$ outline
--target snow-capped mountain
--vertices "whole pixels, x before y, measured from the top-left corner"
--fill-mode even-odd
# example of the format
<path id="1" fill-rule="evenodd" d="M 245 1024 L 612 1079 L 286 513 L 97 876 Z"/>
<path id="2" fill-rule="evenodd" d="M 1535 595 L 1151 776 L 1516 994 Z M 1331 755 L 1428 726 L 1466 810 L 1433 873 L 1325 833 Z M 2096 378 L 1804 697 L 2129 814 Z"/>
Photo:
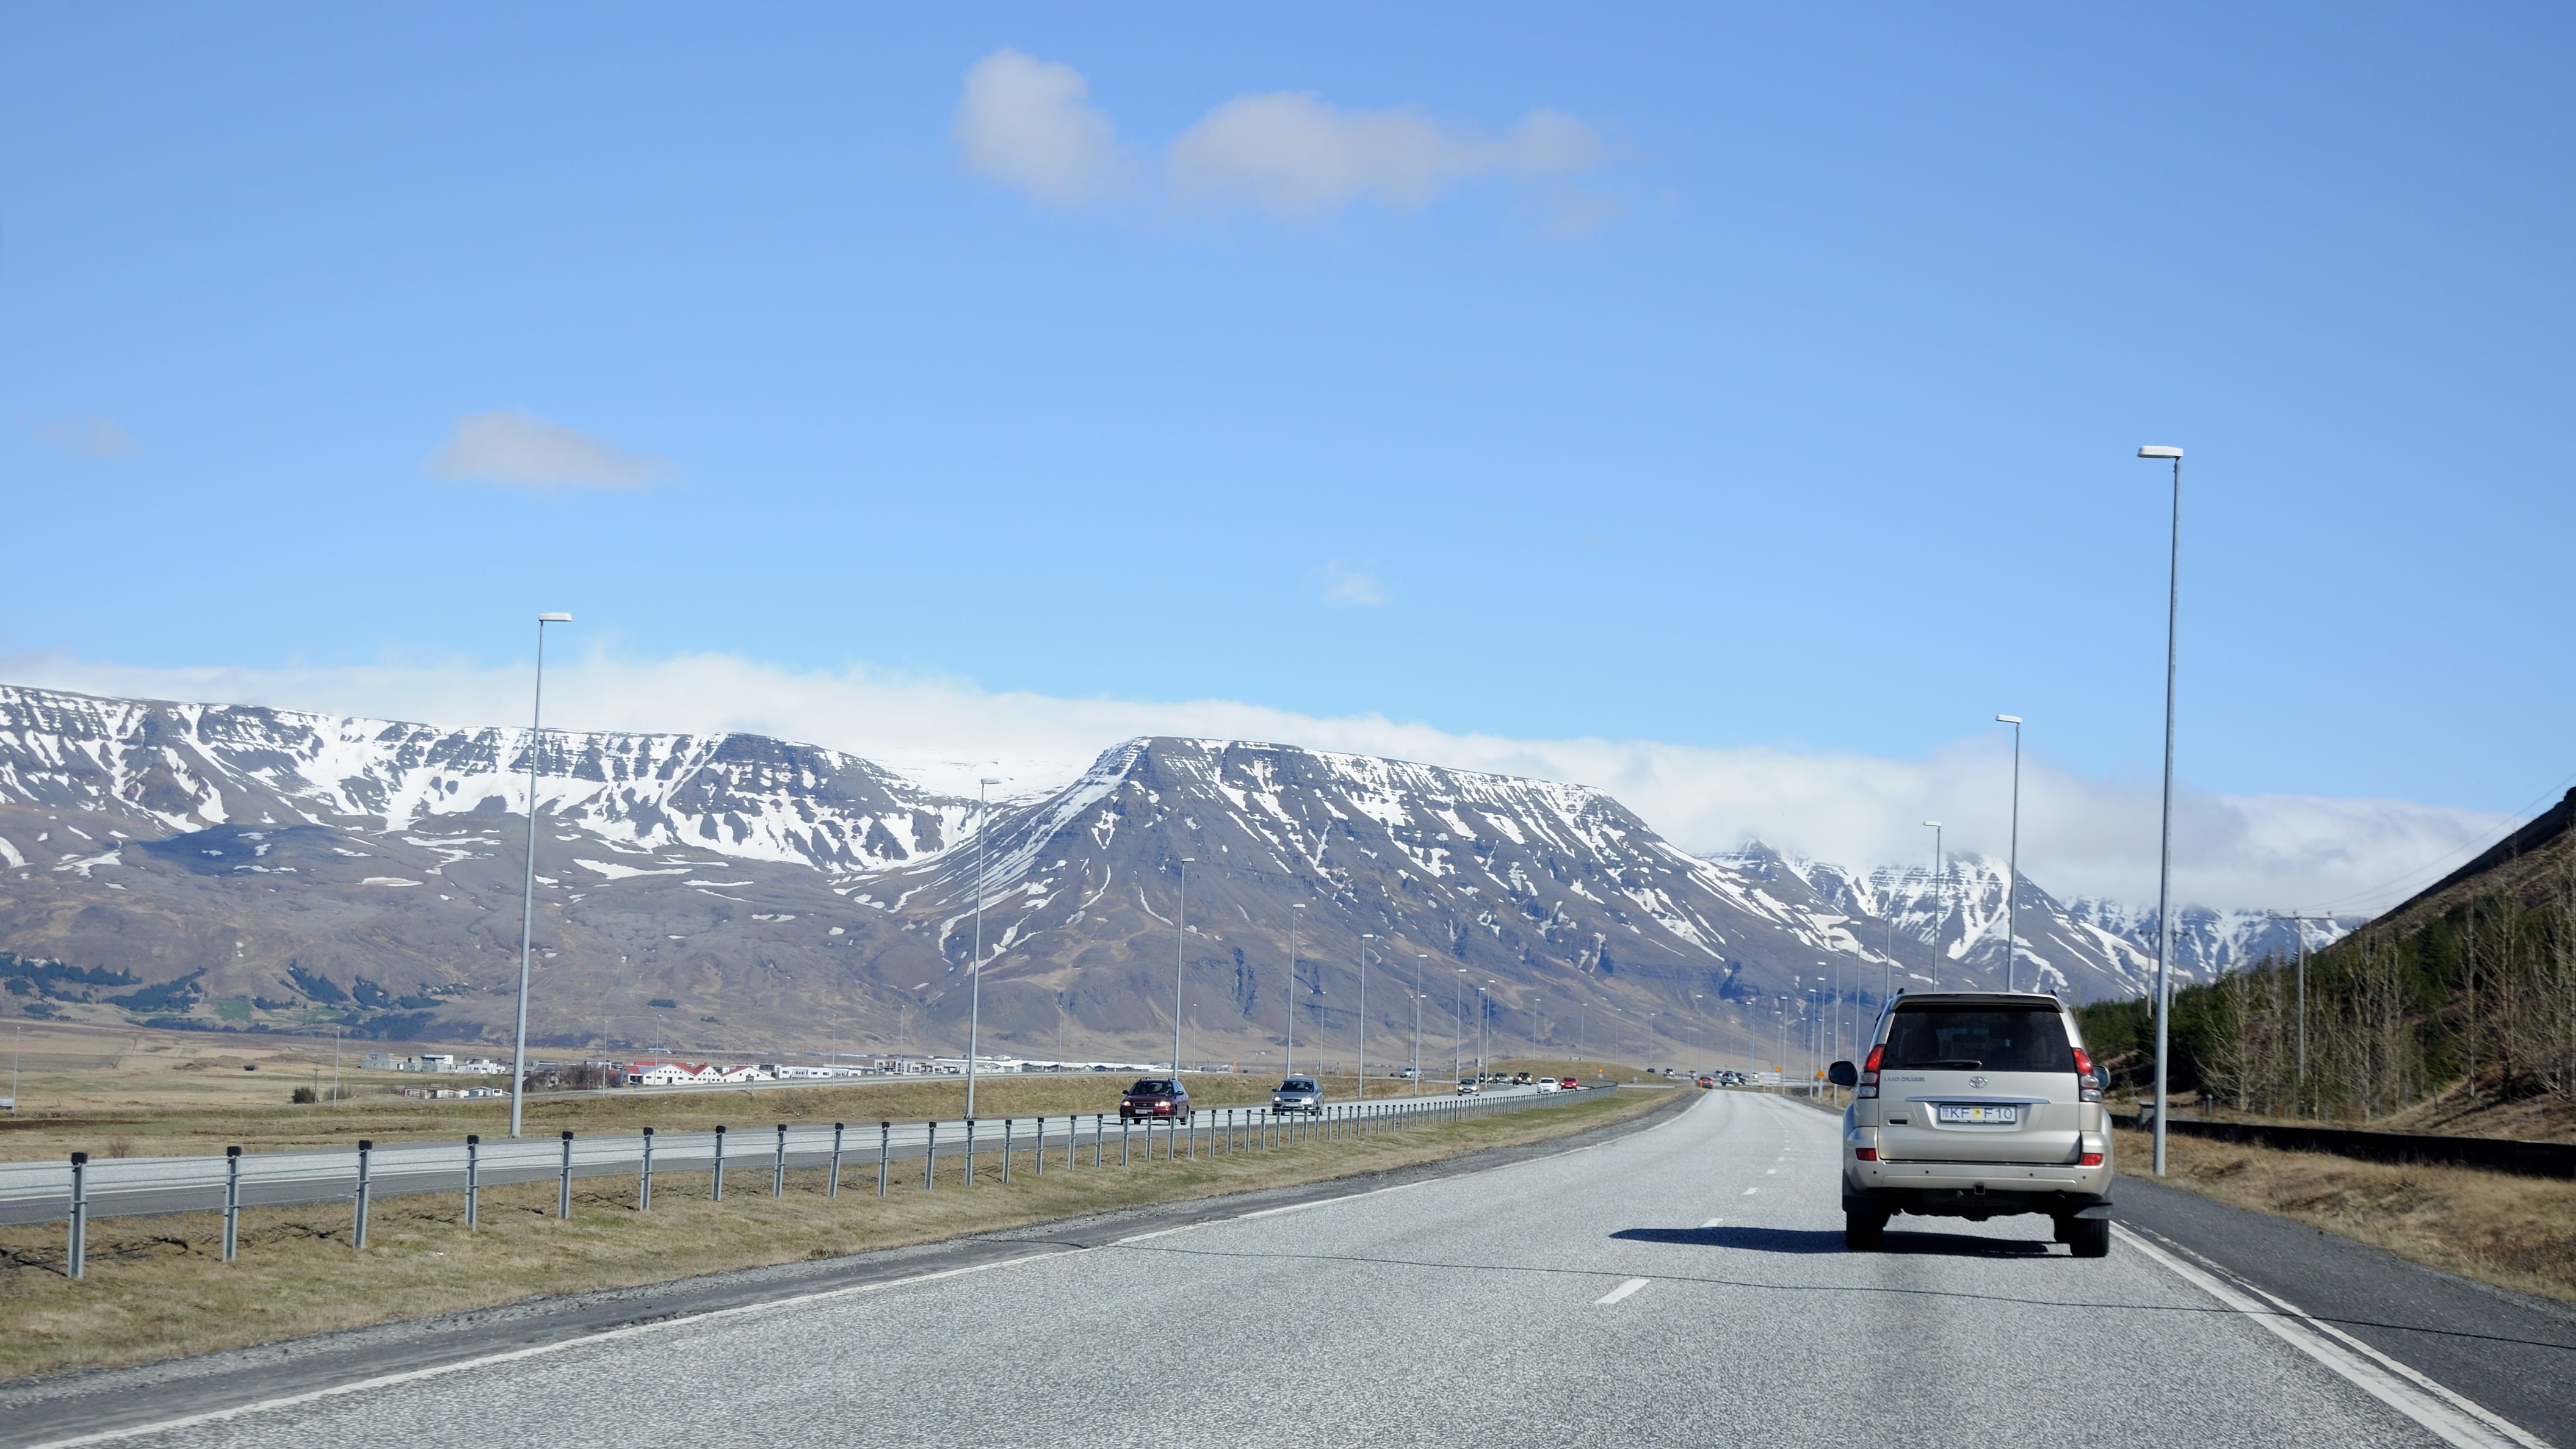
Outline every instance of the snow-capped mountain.
<path id="1" fill-rule="evenodd" d="M 460 729 L 249 707 L 118 700 L 0 685 L 0 809 L 78 810 L 133 838 L 149 838 L 219 824 L 341 824 L 396 832 L 444 815 L 526 815 L 530 730 L 506 727 Z M 564 824 L 627 846 L 696 845 L 737 856 L 835 869 L 870 869 L 938 853 L 954 840 L 973 802 L 934 796 L 866 760 L 834 751 L 747 735 L 569 734 L 547 730 L 537 756 L 539 808 Z"/>
<path id="2" fill-rule="evenodd" d="M 1169 1050 L 1176 968 L 1182 1025 L 1211 1053 L 1250 1060 L 1296 1037 L 1347 1057 L 1365 1027 L 1373 1061 L 1455 1033 L 1638 1056 L 1775 1041 L 1783 1013 L 1865 1011 L 1893 986 L 2002 982 L 2002 876 L 1990 862 L 1960 857 L 1937 880 L 1920 867 L 1854 871 L 1752 849 L 1710 860 L 1680 850 L 1606 793 L 1580 786 L 1240 741 L 1142 738 L 1113 748 L 1061 791 L 992 808 L 928 791 L 863 758 L 760 737 L 548 733 L 537 750 L 539 1038 L 597 1049 L 679 1040 L 742 1047 L 812 1037 L 953 1049 L 962 1031 L 981 889 L 986 1040 L 1017 1049 Z M 0 686 L 0 977 L 0 1008 L 242 1026 L 339 1020 L 366 1032 L 487 1040 L 506 1028 L 519 939 L 529 735 L 240 707 L 128 701 Z M 2022 881 L 2018 976 L 2083 999 L 2140 991 L 2153 961 L 2134 909 L 2056 901 Z M 2194 911 L 2177 939 L 2187 980 L 2282 944 L 2280 923 Z M 84 986 L 27 959 L 92 972 Z"/>
<path id="3" fill-rule="evenodd" d="M 1817 861 L 1786 863 L 1825 898 L 1855 914 L 1877 920 L 1885 932 L 1938 948 L 1944 983 L 1998 988 L 2005 984 L 2007 876 L 2004 864 L 1970 852 L 1948 858 L 1938 875 L 1928 866 L 1884 866 L 1861 873 Z M 2043 988 L 2084 1000 L 2151 993 L 2156 961 L 2155 912 L 2090 898 L 2062 904 L 2025 875 L 2020 878 L 2011 945 L 2015 984 Z M 2174 966 L 2177 985 L 2208 980 L 2271 955 L 2295 955 L 2297 926 L 2256 912 L 2218 912 L 2195 906 L 2177 909 Z M 2327 944 L 2362 924 L 2361 916 L 2308 925 L 2311 949 Z"/>

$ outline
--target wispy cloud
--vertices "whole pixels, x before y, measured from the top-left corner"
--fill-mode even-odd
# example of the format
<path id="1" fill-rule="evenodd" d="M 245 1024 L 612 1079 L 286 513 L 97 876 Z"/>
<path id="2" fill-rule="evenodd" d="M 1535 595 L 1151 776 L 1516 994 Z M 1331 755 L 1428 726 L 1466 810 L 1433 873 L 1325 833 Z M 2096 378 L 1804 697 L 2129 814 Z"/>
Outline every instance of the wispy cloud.
<path id="1" fill-rule="evenodd" d="M 1260 740 L 1576 782 L 1610 791 L 1678 845 L 1706 853 L 1759 839 L 1787 852 L 1850 864 L 1929 860 L 1922 818 L 1946 820 L 1948 845 L 2000 856 L 2006 844 L 2009 752 L 2000 735 L 1967 740 L 1918 760 L 1756 747 L 1725 748 L 1592 738 L 1532 739 L 1451 731 L 1372 715 L 1320 718 L 1234 701 L 1141 702 L 988 692 L 958 681 L 853 671 L 791 670 L 723 654 L 640 660 L 597 653 L 548 664 L 548 722 L 568 729 L 762 733 L 849 750 L 952 793 L 972 794 L 978 775 L 1000 776 L 1020 796 L 1070 783 L 1103 747 L 1140 734 L 1175 734 Z M 2177 799 L 2176 889 L 2180 899 L 2221 908 L 2384 909 L 2514 823 L 2496 813 L 2400 801 L 2293 795 L 2230 796 L 2185 790 Z M 143 669 L 37 657 L 0 660 L 0 679 L 113 695 L 245 703 L 461 725 L 512 721 L 525 710 L 526 668 L 453 664 L 312 669 Z M 2025 758 L 2020 851 L 2025 874 L 2056 894 L 2152 902 L 2159 835 L 2155 788 L 2093 779 Z"/>
<path id="2" fill-rule="evenodd" d="M 967 167 L 1049 205 L 1070 206 L 1101 199 L 1123 188 L 1130 173 L 1109 117 L 1088 103 L 1088 82 L 1071 67 L 1005 48 L 986 56 L 968 72 L 951 132 Z"/>
<path id="3" fill-rule="evenodd" d="M 1608 151 L 1596 130 L 1562 111 L 1534 110 L 1501 136 L 1442 123 L 1412 108 L 1366 111 L 1336 108 L 1308 92 L 1241 96 L 1218 107 L 1174 140 L 1167 153 L 1167 174 L 1174 195 L 1187 202 L 1210 205 L 1244 204 L 1284 218 L 1307 219 L 1367 200 L 1399 209 L 1419 209 L 1461 182 L 1486 177 L 1524 179 L 1568 175 L 1598 166 Z"/>
<path id="4" fill-rule="evenodd" d="M 139 443 L 127 430 L 104 416 L 72 413 L 48 417 L 32 417 L 24 420 L 24 425 L 41 443 L 61 451 L 93 459 L 112 460 L 128 456 L 139 450 Z"/>
<path id="5" fill-rule="evenodd" d="M 1328 562 L 1315 572 L 1323 601 L 1328 604 L 1341 606 L 1374 607 L 1388 603 L 1388 592 L 1374 572 L 1335 560 Z"/>
<path id="6" fill-rule="evenodd" d="M 432 477 L 534 487 L 637 488 L 668 475 L 668 466 L 656 460 L 629 453 L 613 444 L 522 411 L 496 410 L 460 417 L 446 440 L 424 465 Z"/>
<path id="7" fill-rule="evenodd" d="M 1187 127 L 1165 148 L 1159 174 L 1167 198 L 1198 210 L 1249 209 L 1291 222 L 1319 219 L 1365 203 L 1416 211 L 1462 184 L 1488 179 L 1550 185 L 1551 229 L 1563 235 L 1589 230 L 1618 211 L 1614 199 L 1564 190 L 1565 181 L 1602 167 L 1612 150 L 1597 127 L 1559 110 L 1536 108 L 1499 133 L 1473 124 L 1442 121 L 1417 108 L 1347 109 L 1304 91 L 1235 96 Z M 1095 202 L 1133 190 L 1137 170 L 1107 114 L 1091 103 L 1086 79 L 1072 67 L 1005 48 L 986 56 L 968 71 L 951 133 L 967 168 L 1055 207 Z"/>

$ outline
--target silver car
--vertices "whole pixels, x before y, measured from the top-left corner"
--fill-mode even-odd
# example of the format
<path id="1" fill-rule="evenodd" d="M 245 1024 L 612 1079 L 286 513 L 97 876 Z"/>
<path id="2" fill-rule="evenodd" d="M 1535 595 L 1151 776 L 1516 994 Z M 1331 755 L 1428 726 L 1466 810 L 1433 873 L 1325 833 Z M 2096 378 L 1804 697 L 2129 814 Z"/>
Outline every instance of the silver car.
<path id="1" fill-rule="evenodd" d="M 2020 1214 L 2045 1214 L 2077 1258 L 2108 1254 L 2114 1162 L 2102 1094 L 2104 1077 L 2086 1055 L 2073 1014 L 2055 998 L 2037 993 L 1902 993 L 1881 1016 L 1866 1061 L 1833 1063 L 1830 1080 L 1857 1089 L 1843 1120 L 1842 1192 L 1848 1249 L 1877 1249 L 1890 1216 L 1899 1212 L 1980 1220 Z"/>
<path id="2" fill-rule="evenodd" d="M 1285 1078 L 1273 1093 L 1272 1111 L 1279 1114 L 1298 1113 L 1310 1115 L 1320 1115 L 1322 1111 L 1322 1096 L 1317 1082 L 1311 1078 L 1291 1076 Z"/>

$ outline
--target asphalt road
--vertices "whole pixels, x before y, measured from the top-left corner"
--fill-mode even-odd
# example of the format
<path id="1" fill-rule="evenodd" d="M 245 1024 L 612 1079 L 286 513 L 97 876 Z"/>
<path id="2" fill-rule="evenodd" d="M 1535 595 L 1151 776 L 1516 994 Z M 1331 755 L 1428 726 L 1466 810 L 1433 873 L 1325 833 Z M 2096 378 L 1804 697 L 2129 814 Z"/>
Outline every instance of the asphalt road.
<path id="1" fill-rule="evenodd" d="M 2035 1218 L 1971 1225 L 1898 1218 L 1884 1253 L 1847 1254 L 1840 1244 L 1833 1119 L 1765 1096 L 1707 1094 L 1645 1131 L 1492 1169 L 1153 1232 L 925 1255 L 864 1281 L 516 1348 L 177 1423 L 126 1442 L 179 1445 L 558 1441 L 570 1425 L 597 1442 L 777 1443 L 1666 1445 L 2388 1445 L 2546 1442 L 2411 1360 L 2283 1307 L 2164 1229 L 2238 1237 L 2249 1216 L 2222 1209 L 2195 1228 L 2181 1209 L 2119 1237 L 2108 1260 L 2074 1261 Z M 2557 1371 L 2528 1401 L 2562 1404 L 2569 1351 L 2543 1342 L 2551 1313 L 2528 1305 L 2504 1336 Z M 2401 1295 L 2454 1280 L 2399 1264 L 2400 1276 L 2351 1291 Z M 2431 1324 L 2386 1330 L 2396 1340 L 2453 1341 Z"/>

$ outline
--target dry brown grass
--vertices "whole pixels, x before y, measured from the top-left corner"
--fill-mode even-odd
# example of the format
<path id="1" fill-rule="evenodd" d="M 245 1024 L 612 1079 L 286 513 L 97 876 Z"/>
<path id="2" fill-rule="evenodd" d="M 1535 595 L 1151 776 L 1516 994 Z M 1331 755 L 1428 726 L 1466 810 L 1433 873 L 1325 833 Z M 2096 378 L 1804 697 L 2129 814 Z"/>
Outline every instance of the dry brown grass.
<path id="1" fill-rule="evenodd" d="M 2169 1134 L 2167 1181 L 2239 1207 L 2291 1218 L 2450 1272 L 2539 1296 L 2576 1302 L 2576 1183 L 2509 1175 L 2453 1166 L 2375 1163 L 2323 1154 L 2290 1152 Z M 2143 1176 L 2152 1158 L 2151 1140 L 2143 1133 L 2119 1132 L 2116 1156 L 2124 1171 Z"/>
<path id="2" fill-rule="evenodd" d="M 219 1213 L 94 1221 L 85 1279 L 62 1277 L 63 1227 L 0 1228 L 0 1378 L 120 1365 L 279 1340 L 408 1317 L 917 1243 L 1126 1207 L 1373 1173 L 1492 1147 L 1545 1139 L 1631 1118 L 1671 1099 L 1665 1092 L 1623 1092 L 1460 1123 L 1350 1140 L 1116 1167 L 1114 1140 L 1104 1167 L 1063 1170 L 1060 1147 L 1040 1179 L 1025 1151 L 1015 1154 L 1012 1185 L 999 1185 L 999 1153 L 978 1154 L 978 1187 L 968 1192 L 946 1161 L 934 1192 L 897 1170 L 888 1198 L 875 1197 L 873 1164 L 846 1172 L 840 1198 L 824 1197 L 821 1171 L 793 1171 L 786 1197 L 769 1197 L 766 1172 L 735 1173 L 724 1203 L 705 1201 L 705 1174 L 657 1173 L 653 1211 L 637 1213 L 631 1180 L 577 1180 L 573 1218 L 553 1219 L 555 1185 L 533 1184 L 485 1191 L 479 1232 L 461 1230 L 459 1194 L 380 1199 L 371 1213 L 368 1249 L 352 1252 L 348 1205 L 245 1210 L 239 1261 L 220 1263 Z"/>
<path id="3" fill-rule="evenodd" d="M 220 1153 L 227 1144 L 258 1151 L 351 1146 L 360 1138 L 392 1142 L 506 1133 L 508 1101 L 422 1101 L 394 1095 L 402 1086 L 504 1085 L 504 1079 L 357 1072 L 358 1048 L 347 1050 L 339 1069 L 349 1100 L 293 1106 L 290 1092 L 318 1081 L 327 1095 L 333 1070 L 330 1040 L 245 1037 L 43 1023 L 28 1028 L 20 1114 L 0 1117 L 0 1159 L 62 1158 L 75 1149 L 99 1155 L 166 1156 Z M 896 1078 L 825 1084 L 544 1095 L 528 1099 L 524 1125 L 531 1135 L 696 1129 L 787 1122 L 954 1120 L 964 1114 L 965 1088 L 960 1078 Z M 1078 1073 L 983 1077 L 977 1085 L 977 1113 L 987 1119 L 1113 1112 L 1129 1074 Z M 1190 1074 L 1195 1107 L 1265 1106 L 1277 1077 L 1242 1074 Z M 1411 1096 L 1414 1084 L 1378 1075 L 1366 1082 L 1369 1099 Z M 1595 1063 L 1557 1073 L 1623 1082 L 1638 1069 Z M 1328 1102 L 1354 1101 L 1357 1083 L 1347 1075 L 1321 1077 Z M 1447 1095 L 1448 1085 L 1425 1081 L 1424 1094 Z"/>

